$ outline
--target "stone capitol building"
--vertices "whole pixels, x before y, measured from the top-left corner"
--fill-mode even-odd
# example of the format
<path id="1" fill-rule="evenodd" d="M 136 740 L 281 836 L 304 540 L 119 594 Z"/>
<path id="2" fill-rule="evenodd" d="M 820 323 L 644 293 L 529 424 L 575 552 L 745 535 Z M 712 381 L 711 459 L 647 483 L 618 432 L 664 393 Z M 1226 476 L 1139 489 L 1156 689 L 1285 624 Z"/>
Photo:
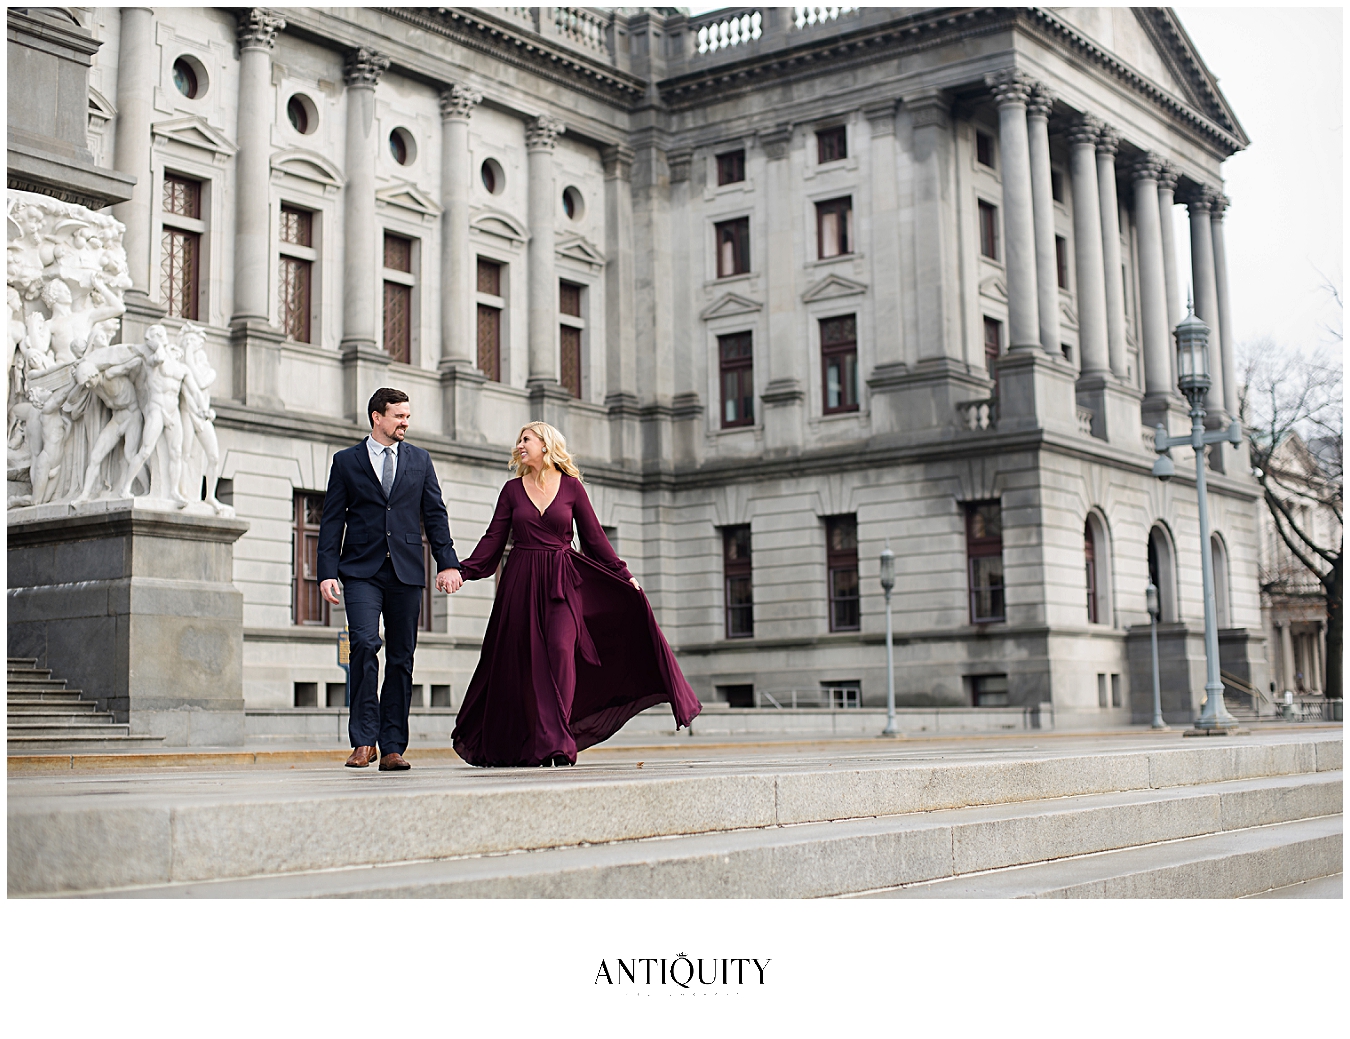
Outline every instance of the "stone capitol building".
<path id="1" fill-rule="evenodd" d="M 1225 252 L 1222 162 L 1248 138 L 1175 14 L 1168 8 L 732 8 L 692 17 L 678 8 L 124 8 L 10 8 L 10 650 L 63 674 L 63 658 L 37 622 L 15 625 L 17 523 L 69 524 L 125 498 L 151 496 L 234 551 L 218 601 L 242 613 L 242 643 L 227 665 L 251 733 L 330 731 L 344 691 L 335 645 L 344 618 L 317 595 L 317 527 L 332 454 L 366 435 L 366 398 L 384 384 L 411 395 L 412 441 L 432 453 L 461 557 L 487 527 L 519 426 L 539 417 L 563 430 L 612 544 L 639 578 L 691 684 L 705 702 L 880 706 L 887 696 L 880 551 L 895 550 L 896 693 L 900 705 L 1024 708 L 1062 728 L 1111 727 L 1152 718 L 1146 583 L 1160 588 L 1163 704 L 1169 723 L 1190 723 L 1205 693 L 1201 574 L 1193 458 L 1178 450 L 1173 481 L 1152 478 L 1154 427 L 1189 430 L 1170 334 L 1188 305 L 1211 328 L 1209 424 L 1226 427 L 1238 408 Z M 1223 672 L 1261 689 L 1270 679 L 1258 589 L 1258 493 L 1242 446 L 1210 449 L 1209 503 Z M 450 714 L 472 675 L 495 588 L 490 579 L 423 601 L 413 712 Z M 24 76 L 14 57 L 16 22 L 39 57 L 59 50 L 87 81 L 87 98 Z M 67 165 L 25 173 L 16 124 L 69 140 Z M 117 404 L 118 379 L 167 390 L 162 408 Z M 132 731 L 170 731 L 129 706 Z M 85 675 L 85 694 L 116 700 Z"/>

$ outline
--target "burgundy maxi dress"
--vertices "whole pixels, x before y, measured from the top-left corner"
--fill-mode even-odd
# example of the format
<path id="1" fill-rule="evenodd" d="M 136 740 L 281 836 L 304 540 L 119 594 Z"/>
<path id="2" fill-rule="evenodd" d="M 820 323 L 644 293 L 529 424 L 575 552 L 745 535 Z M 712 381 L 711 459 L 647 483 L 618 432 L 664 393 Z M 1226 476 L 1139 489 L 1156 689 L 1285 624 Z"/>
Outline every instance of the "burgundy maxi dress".
<path id="1" fill-rule="evenodd" d="M 609 738 L 638 712 L 661 702 L 670 703 L 677 727 L 687 726 L 702 708 L 686 681 L 642 591 L 629 584 L 630 572 L 608 543 L 580 481 L 563 473 L 556 496 L 541 516 L 518 478 L 510 479 L 501 490 L 493 518 L 471 556 L 461 563 L 464 580 L 488 578 L 495 572 L 510 534 L 513 540 L 486 630 L 480 660 L 462 703 L 451 739 L 460 758 L 474 766 L 527 766 L 544 764 L 560 754 L 573 764 L 578 751 Z M 574 520 L 585 556 L 571 549 Z"/>

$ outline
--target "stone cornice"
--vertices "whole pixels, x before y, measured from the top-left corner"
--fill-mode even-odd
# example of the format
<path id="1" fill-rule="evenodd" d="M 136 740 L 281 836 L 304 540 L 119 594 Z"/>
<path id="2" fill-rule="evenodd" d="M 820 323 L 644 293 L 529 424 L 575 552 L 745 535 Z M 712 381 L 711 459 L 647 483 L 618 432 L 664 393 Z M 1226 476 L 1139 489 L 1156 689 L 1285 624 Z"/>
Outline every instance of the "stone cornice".
<path id="1" fill-rule="evenodd" d="M 489 10 L 478 8 L 377 8 L 379 12 L 511 65 L 531 72 L 551 81 L 611 103 L 635 105 L 645 97 L 646 86 L 643 80 L 563 47 L 553 45 L 539 34 L 496 17 Z"/>

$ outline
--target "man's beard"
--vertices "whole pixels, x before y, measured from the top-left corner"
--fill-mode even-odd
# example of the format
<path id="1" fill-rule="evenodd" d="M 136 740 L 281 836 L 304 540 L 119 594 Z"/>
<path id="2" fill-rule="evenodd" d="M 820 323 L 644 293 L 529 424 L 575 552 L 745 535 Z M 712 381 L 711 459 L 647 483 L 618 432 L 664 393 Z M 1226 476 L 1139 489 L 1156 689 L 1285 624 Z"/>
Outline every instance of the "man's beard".
<path id="1" fill-rule="evenodd" d="M 404 429 L 398 428 L 391 433 L 391 438 L 400 442 L 404 440 L 406 431 Z"/>

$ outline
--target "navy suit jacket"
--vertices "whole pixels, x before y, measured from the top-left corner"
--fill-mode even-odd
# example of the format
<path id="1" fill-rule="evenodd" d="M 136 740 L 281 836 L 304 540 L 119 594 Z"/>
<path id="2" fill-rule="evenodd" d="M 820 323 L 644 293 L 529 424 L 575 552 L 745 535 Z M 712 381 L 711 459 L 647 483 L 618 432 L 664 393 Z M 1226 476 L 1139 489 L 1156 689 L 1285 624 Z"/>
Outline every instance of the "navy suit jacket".
<path id="1" fill-rule="evenodd" d="M 388 500 L 374 472 L 365 441 L 334 454 L 320 527 L 317 564 L 319 580 L 373 577 L 389 555 L 399 582 L 423 587 L 426 582 L 421 544 L 424 529 L 437 565 L 437 571 L 460 566 L 450 537 L 447 514 L 430 456 L 425 450 L 404 442 L 399 449 L 395 478 Z"/>

